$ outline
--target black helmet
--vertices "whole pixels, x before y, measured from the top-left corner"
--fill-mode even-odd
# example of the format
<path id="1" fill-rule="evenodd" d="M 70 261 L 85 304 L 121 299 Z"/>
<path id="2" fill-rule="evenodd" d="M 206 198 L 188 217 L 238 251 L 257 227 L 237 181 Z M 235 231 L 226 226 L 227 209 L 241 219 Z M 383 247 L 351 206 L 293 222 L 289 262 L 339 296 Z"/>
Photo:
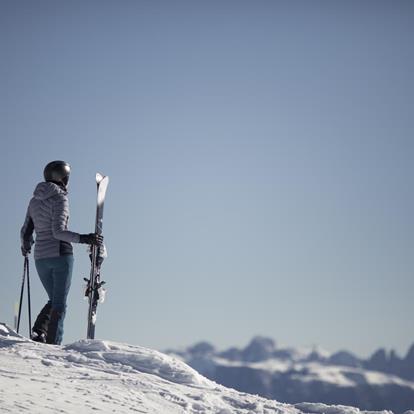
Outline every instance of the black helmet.
<path id="1" fill-rule="evenodd" d="M 52 161 L 45 166 L 44 173 L 44 177 L 45 181 L 54 182 L 58 184 L 62 184 L 66 187 L 68 183 L 70 172 L 70 166 L 67 162 L 63 161 Z"/>

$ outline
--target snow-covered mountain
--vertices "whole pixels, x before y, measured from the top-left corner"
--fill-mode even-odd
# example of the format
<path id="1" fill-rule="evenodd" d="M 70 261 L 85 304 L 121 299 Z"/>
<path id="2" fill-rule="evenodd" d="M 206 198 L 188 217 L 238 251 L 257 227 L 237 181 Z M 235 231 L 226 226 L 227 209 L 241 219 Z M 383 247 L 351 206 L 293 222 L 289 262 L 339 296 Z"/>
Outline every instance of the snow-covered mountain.
<path id="1" fill-rule="evenodd" d="M 342 351 L 332 354 L 319 348 L 308 349 L 278 348 L 272 338 L 256 337 L 244 348 L 231 348 L 220 353 L 210 343 L 202 342 L 181 351 L 167 351 L 167 353 L 180 358 L 203 375 L 223 385 L 245 392 L 257 394 L 267 398 L 294 404 L 303 401 L 350 405 L 369 410 L 380 410 L 387 409 L 399 413 L 414 408 L 414 347 L 412 347 L 405 358 L 400 358 L 394 353 L 387 354 L 384 350 L 377 351 L 369 360 L 360 359 L 348 351 Z"/>
<path id="2" fill-rule="evenodd" d="M 323 414 L 357 414 L 370 412 L 362 412 L 356 408 L 343 406 L 331 406 L 315 403 L 284 404 L 256 396 L 242 393 L 217 384 L 201 375 L 180 360 L 159 352 L 141 347 L 100 340 L 83 340 L 64 346 L 45 345 L 33 342 L 17 334 L 4 324 L 0 324 L 0 413 L 22 413 L 41 414 L 54 413 L 82 414 L 99 412 L 106 413 L 133 413 L 166 414 L 184 413 L 195 414 Z M 381 414 L 390 414 L 386 410 Z"/>

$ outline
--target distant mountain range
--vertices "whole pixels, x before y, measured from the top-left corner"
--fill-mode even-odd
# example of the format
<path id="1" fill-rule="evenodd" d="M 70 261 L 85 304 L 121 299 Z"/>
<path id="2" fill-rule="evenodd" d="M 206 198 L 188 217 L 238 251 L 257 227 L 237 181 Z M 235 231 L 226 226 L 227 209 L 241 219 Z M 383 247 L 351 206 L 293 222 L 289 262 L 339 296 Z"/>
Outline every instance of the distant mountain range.
<path id="1" fill-rule="evenodd" d="M 202 374 L 219 383 L 237 390 L 258 395 L 288 403 L 313 402 L 322 402 L 328 404 L 352 405 L 364 410 L 391 410 L 398 414 L 410 410 L 414 410 L 414 343 L 405 357 L 401 358 L 393 351 L 389 352 L 381 348 L 368 359 L 362 359 L 347 351 L 340 351 L 332 354 L 321 349 L 278 348 L 273 339 L 257 336 L 244 348 L 233 347 L 224 351 L 217 351 L 213 345 L 207 342 L 201 342 L 182 350 L 170 350 L 166 352 L 180 358 Z"/>

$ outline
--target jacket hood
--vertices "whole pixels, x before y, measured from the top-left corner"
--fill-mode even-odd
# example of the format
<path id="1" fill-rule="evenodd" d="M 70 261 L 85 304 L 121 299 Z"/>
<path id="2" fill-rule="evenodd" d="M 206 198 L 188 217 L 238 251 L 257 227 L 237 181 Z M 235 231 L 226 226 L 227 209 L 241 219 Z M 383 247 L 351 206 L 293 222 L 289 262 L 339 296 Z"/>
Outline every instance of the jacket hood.
<path id="1" fill-rule="evenodd" d="M 33 195 L 36 199 L 43 200 L 47 199 L 54 196 L 58 194 L 62 194 L 66 195 L 67 193 L 68 192 L 56 184 L 52 182 L 40 182 L 36 187 L 34 191 Z"/>

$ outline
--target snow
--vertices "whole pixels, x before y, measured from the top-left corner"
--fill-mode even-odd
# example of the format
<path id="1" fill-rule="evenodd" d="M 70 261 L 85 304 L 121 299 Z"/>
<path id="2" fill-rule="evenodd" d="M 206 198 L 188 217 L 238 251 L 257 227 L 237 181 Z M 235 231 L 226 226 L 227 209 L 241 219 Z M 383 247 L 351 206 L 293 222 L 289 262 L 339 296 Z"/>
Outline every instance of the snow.
<path id="1" fill-rule="evenodd" d="M 320 414 L 352 414 L 367 413 L 352 407 L 334 406 L 305 403 L 293 406 L 238 392 L 219 385 L 205 378 L 180 360 L 171 356 L 143 347 L 100 340 L 81 340 L 65 346 L 46 345 L 33 342 L 17 334 L 5 325 L 0 324 L 0 413 L 15 413 L 28 412 L 32 414 L 63 413 L 130 413 L 173 414 L 178 413 L 201 414 L 293 414 L 309 413 Z"/>

